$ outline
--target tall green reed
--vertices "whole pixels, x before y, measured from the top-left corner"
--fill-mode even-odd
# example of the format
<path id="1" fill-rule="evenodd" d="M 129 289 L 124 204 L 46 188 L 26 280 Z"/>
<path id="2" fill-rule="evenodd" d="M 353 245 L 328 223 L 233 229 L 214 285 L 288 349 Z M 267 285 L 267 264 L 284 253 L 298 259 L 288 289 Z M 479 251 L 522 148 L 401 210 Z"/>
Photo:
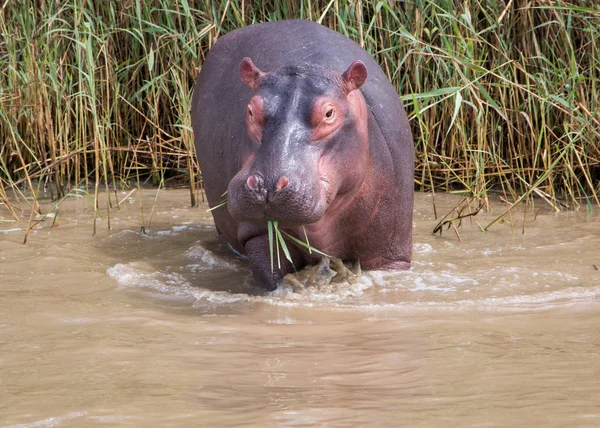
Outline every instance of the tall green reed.
<path id="1" fill-rule="evenodd" d="M 335 29 L 358 42 L 376 58 L 397 89 L 409 113 L 416 138 L 415 183 L 418 189 L 452 191 L 486 202 L 491 192 L 500 192 L 504 199 L 513 203 L 535 194 L 556 208 L 600 205 L 600 106 L 600 7 L 593 1 L 534 0 L 529 2 L 490 0 L 446 0 L 380 1 L 322 0 L 318 1 L 180 0 L 69 1 L 41 0 L 7 1 L 0 8 L 0 200 L 16 219 L 21 215 L 9 202 L 7 192 L 12 190 L 18 197 L 24 188 L 35 194 L 40 183 L 55 182 L 58 199 L 80 185 L 92 189 L 95 210 L 108 208 L 98 206 L 99 192 L 107 192 L 110 205 L 109 188 L 173 181 L 189 183 L 192 204 L 196 203 L 200 174 L 195 157 L 189 117 L 192 86 L 207 52 L 219 37 L 235 28 L 259 22 L 292 18 L 312 19 Z M 20 198 L 30 205 L 31 213 L 37 210 L 36 201 Z"/>

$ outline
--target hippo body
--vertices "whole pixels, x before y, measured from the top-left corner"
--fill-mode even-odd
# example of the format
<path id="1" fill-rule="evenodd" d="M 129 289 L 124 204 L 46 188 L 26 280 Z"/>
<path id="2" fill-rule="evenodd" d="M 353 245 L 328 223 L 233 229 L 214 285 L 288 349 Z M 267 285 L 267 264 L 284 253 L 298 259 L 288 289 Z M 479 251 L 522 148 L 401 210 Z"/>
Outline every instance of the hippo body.
<path id="1" fill-rule="evenodd" d="M 227 204 L 212 211 L 217 229 L 235 250 L 248 256 L 257 285 L 269 290 L 274 289 L 285 274 L 317 261 L 319 256 L 287 240 L 294 266 L 283 258 L 281 269 L 272 267 L 267 230 L 267 220 L 277 220 L 281 229 L 327 254 L 345 261 L 359 261 L 363 269 L 409 269 L 412 250 L 413 169 L 413 141 L 406 113 L 395 90 L 374 60 L 358 45 L 341 34 L 313 22 L 294 20 L 253 25 L 236 30 L 219 39 L 207 56 L 195 86 L 192 103 L 192 120 L 196 149 L 209 206 L 214 207 L 227 200 Z"/>

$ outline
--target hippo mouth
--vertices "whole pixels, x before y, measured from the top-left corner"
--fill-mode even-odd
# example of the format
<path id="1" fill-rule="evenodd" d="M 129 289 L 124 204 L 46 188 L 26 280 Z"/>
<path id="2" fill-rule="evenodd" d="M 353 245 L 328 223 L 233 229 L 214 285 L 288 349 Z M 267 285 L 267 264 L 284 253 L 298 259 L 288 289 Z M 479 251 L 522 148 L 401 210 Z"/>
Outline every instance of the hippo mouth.
<path id="1" fill-rule="evenodd" d="M 240 223 L 238 230 L 238 236 L 237 234 L 238 241 L 242 247 L 245 247 L 248 241 L 252 240 L 252 239 L 267 235 L 267 228 L 249 223 Z"/>

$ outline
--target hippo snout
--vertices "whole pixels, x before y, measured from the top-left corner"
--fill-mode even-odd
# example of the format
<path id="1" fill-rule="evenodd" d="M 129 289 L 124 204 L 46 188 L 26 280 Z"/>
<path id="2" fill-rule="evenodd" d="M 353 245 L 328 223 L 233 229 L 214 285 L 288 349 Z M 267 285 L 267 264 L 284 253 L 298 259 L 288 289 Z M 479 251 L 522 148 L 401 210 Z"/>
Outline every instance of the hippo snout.
<path id="1" fill-rule="evenodd" d="M 262 173 L 253 172 L 246 175 L 240 174 L 231 180 L 228 191 L 228 208 L 232 217 L 238 221 L 265 225 L 267 220 L 276 220 L 283 224 L 292 225 L 308 224 L 318 220 L 322 216 L 325 207 L 321 196 L 322 192 L 306 180 L 281 175 L 273 177 L 265 177 Z"/>

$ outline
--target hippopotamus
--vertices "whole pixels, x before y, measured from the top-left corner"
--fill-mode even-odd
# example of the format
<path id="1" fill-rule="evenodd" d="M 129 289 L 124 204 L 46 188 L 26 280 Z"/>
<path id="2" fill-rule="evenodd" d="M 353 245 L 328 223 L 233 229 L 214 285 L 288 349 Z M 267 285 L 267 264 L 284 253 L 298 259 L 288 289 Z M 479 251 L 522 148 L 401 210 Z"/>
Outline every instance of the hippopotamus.
<path id="1" fill-rule="evenodd" d="M 412 233 L 414 145 L 407 115 L 392 84 L 371 56 L 355 42 L 331 29 L 310 21 L 290 20 L 252 25 L 235 30 L 218 39 L 206 57 L 194 88 L 191 111 L 195 145 L 207 199 L 218 231 L 233 249 L 247 257 L 257 286 L 269 290 L 275 289 L 287 273 L 318 262 L 322 256 L 301 246 L 287 236 L 306 242 L 322 253 L 349 262 L 359 262 L 363 269 L 408 269 L 411 263 Z M 269 220 L 277 223 L 288 245 L 291 262 L 285 258 L 273 268 L 268 229 Z"/>

